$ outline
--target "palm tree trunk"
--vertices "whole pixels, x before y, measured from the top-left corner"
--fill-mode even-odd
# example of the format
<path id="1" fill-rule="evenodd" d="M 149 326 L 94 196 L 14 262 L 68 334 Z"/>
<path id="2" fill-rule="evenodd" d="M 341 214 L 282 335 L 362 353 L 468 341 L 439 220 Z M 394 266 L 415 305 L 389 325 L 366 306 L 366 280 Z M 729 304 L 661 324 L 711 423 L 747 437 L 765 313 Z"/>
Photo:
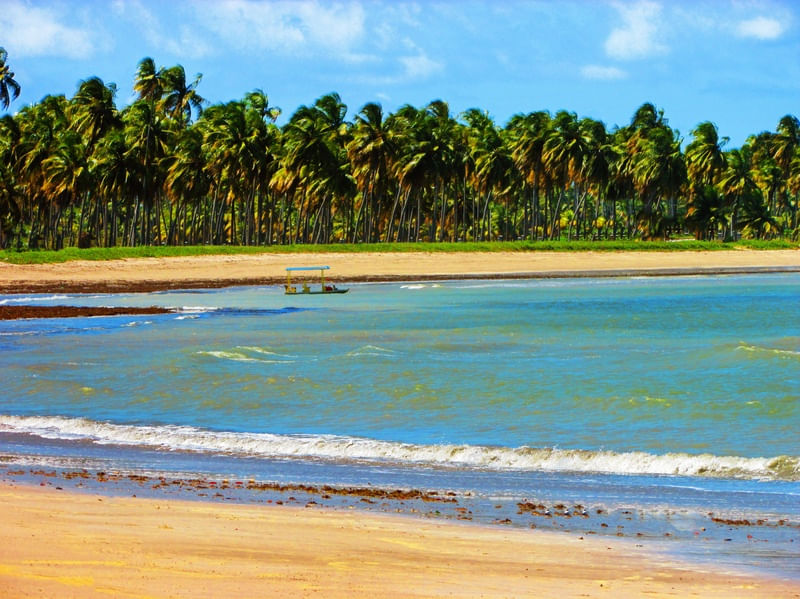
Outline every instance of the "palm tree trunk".
<path id="1" fill-rule="evenodd" d="M 551 239 L 555 238 L 556 230 L 556 226 L 560 218 L 560 214 L 561 206 L 565 193 L 565 192 L 562 188 L 559 192 L 557 202 L 552 213 Z M 558 233 L 560 237 L 560 224 L 559 222 Z"/>
<path id="2" fill-rule="evenodd" d="M 547 185 L 545 192 L 545 197 L 543 217 L 543 239 L 552 239 L 552 228 L 550 225 L 550 213 L 549 209 L 552 201 L 552 189 L 550 185 Z"/>
<path id="3" fill-rule="evenodd" d="M 407 236 L 406 220 L 407 210 L 411 192 L 411 188 L 408 188 L 405 193 L 399 217 L 396 237 L 395 241 L 407 241 L 408 237 Z"/>
<path id="4" fill-rule="evenodd" d="M 447 186 L 444 184 L 442 185 L 441 202 L 441 212 L 439 221 L 440 223 L 440 230 L 439 241 L 443 242 L 445 237 L 446 221 L 446 209 L 447 205 L 446 196 L 446 190 Z"/>
<path id="5" fill-rule="evenodd" d="M 395 215 L 399 202 L 402 192 L 401 188 L 398 186 L 395 192 L 395 197 L 393 203 L 392 208 L 389 219 L 387 224 L 386 231 L 385 242 L 390 243 L 393 232 Z"/>
<path id="6" fill-rule="evenodd" d="M 230 236 L 229 241 L 231 245 L 236 245 L 236 201 L 235 197 L 230 199 Z"/>
<path id="7" fill-rule="evenodd" d="M 275 205 L 275 198 L 273 194 L 269 191 L 267 192 L 268 202 L 268 223 L 266 245 L 270 246 L 273 242 L 274 227 Z"/>
<path id="8" fill-rule="evenodd" d="M 256 229 L 255 234 L 255 245 L 261 245 L 262 235 L 263 206 L 263 195 L 260 190 L 257 195 L 256 216 L 255 214 L 256 221 L 255 225 Z"/>
<path id="9" fill-rule="evenodd" d="M 224 199 L 220 199 L 218 212 L 216 218 L 216 228 L 213 242 L 215 245 L 220 244 L 224 244 L 225 239 L 224 236 L 224 230 L 225 226 L 224 217 L 226 210 L 226 205 Z"/>
<path id="10" fill-rule="evenodd" d="M 531 202 L 531 240 L 538 240 L 539 215 L 539 209 L 538 176 L 535 175 L 535 181 L 533 186 Z"/>
<path id="11" fill-rule="evenodd" d="M 415 233 L 414 238 L 415 242 L 419 242 L 420 227 L 421 213 L 421 198 L 422 194 L 418 192 L 417 197 L 416 212 Z"/>
<path id="12" fill-rule="evenodd" d="M 492 193 L 488 192 L 485 197 L 479 220 L 481 224 L 480 240 L 484 241 L 488 235 L 488 240 L 491 240 L 491 234 L 486 225 L 486 216 Z"/>

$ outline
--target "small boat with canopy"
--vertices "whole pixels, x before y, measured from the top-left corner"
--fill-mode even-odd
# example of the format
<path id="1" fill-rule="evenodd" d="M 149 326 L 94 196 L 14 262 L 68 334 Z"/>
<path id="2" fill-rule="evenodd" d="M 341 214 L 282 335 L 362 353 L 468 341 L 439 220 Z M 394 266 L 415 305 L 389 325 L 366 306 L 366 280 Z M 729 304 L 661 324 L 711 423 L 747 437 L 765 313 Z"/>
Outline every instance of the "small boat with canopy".
<path id="1" fill-rule="evenodd" d="M 285 294 L 290 295 L 315 294 L 341 294 L 349 292 L 349 288 L 340 288 L 333 284 L 326 284 L 325 279 L 325 271 L 330 269 L 330 266 L 312 266 L 286 267 L 287 279 L 285 286 Z M 316 284 L 311 285 L 307 282 L 302 282 L 299 291 L 296 285 L 292 281 L 292 274 L 298 271 L 319 271 L 320 275 L 320 281 L 318 289 Z"/>

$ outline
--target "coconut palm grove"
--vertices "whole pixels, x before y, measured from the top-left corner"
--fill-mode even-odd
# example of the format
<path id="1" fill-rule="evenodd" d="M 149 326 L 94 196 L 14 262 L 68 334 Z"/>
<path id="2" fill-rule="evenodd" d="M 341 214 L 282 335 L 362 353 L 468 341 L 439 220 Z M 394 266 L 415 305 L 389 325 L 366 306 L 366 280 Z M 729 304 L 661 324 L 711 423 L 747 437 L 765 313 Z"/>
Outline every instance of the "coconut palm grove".
<path id="1" fill-rule="evenodd" d="M 755 132 L 742 147 L 729 149 L 713 121 L 700 122 L 685 138 L 670 126 L 663 112 L 648 102 L 637 108 L 628 125 L 609 130 L 603 122 L 566 111 L 519 112 L 502 127 L 478 107 L 455 116 L 441 99 L 419 107 L 407 105 L 388 115 L 377 102 L 365 103 L 352 118 L 336 92 L 299 107 L 282 127 L 275 124 L 280 112 L 260 89 L 229 103 L 209 105 L 198 92 L 201 76 L 189 81 L 182 66 L 159 67 L 151 57 L 142 59 L 135 71 L 135 101 L 120 109 L 115 102 L 116 87 L 94 76 L 80 82 L 72 98 L 53 94 L 0 119 L 0 248 L 48 249 L 150 245 L 262 245 L 442 241 L 661 239 L 689 236 L 699 240 L 799 238 L 798 209 L 800 190 L 800 121 L 790 114 L 779 119 L 775 131 Z M 21 88 L 7 64 L 7 53 L 0 48 L 0 104 L 7 110 Z"/>

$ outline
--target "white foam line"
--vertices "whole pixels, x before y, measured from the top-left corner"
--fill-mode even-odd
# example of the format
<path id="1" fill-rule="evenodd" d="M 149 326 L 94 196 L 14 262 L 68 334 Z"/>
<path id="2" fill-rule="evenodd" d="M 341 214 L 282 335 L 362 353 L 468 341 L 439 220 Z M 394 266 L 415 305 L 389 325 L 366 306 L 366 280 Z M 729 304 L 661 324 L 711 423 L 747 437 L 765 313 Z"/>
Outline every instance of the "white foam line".
<path id="1" fill-rule="evenodd" d="M 302 458 L 432 465 L 446 467 L 503 470 L 566 472 L 590 472 L 629 475 L 671 475 L 800 481 L 800 456 L 757 457 L 719 456 L 708 454 L 692 455 L 683 453 L 653 454 L 642 452 L 623 452 L 527 447 L 513 448 L 444 444 L 438 445 L 422 445 L 329 435 L 280 435 L 265 433 L 218 432 L 186 426 L 133 426 L 54 416 L 22 416 L 0 415 L 0 431 L 30 433 L 44 438 L 86 440 L 101 444 L 116 444 L 158 448 L 164 450 L 177 450 L 227 454 L 237 456 L 272 458 Z"/>
<path id="2" fill-rule="evenodd" d="M 65 295 L 51 295 L 49 296 L 30 296 L 6 298 L 7 299 L 0 300 L 0 305 L 19 303 L 25 303 L 43 301 L 52 301 L 66 299 L 71 296 Z"/>
<path id="3" fill-rule="evenodd" d="M 167 308 L 171 310 L 180 313 L 188 313 L 193 314 L 211 312 L 220 310 L 220 307 L 194 306 L 173 306 Z"/>

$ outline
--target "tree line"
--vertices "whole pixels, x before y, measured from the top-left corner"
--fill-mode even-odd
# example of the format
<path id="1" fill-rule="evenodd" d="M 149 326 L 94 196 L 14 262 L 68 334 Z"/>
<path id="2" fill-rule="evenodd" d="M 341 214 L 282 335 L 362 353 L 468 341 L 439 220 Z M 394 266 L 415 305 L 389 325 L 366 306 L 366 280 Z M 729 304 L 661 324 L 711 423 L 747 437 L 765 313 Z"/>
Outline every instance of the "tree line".
<path id="1" fill-rule="evenodd" d="M 64 247 L 208 244 L 250 245 L 379 242 L 586 239 L 662 239 L 691 233 L 696 239 L 799 237 L 798 198 L 800 191 L 800 121 L 790 114 L 780 119 L 775 131 L 752 135 L 740 149 L 729 149 L 712 121 L 698 124 L 686 142 L 654 105 L 645 102 L 634 114 L 629 125 L 608 130 L 603 122 L 566 111 L 519 113 L 501 127 L 479 108 L 453 116 L 447 103 L 438 99 L 421 108 L 407 105 L 387 114 L 378 103 L 366 103 L 350 121 L 340 96 L 333 92 L 297 109 L 282 127 L 275 124 L 280 112 L 259 89 L 239 100 L 210 105 L 197 93 L 201 76 L 189 81 L 182 66 L 158 67 L 150 57 L 139 62 L 134 79 L 135 101 L 120 110 L 115 103 L 116 88 L 95 76 L 80 82 L 73 98 L 53 94 L 0 119 L 0 247 L 60 249 Z M 0 103 L 5 109 L 20 92 L 0 47 Z"/>

